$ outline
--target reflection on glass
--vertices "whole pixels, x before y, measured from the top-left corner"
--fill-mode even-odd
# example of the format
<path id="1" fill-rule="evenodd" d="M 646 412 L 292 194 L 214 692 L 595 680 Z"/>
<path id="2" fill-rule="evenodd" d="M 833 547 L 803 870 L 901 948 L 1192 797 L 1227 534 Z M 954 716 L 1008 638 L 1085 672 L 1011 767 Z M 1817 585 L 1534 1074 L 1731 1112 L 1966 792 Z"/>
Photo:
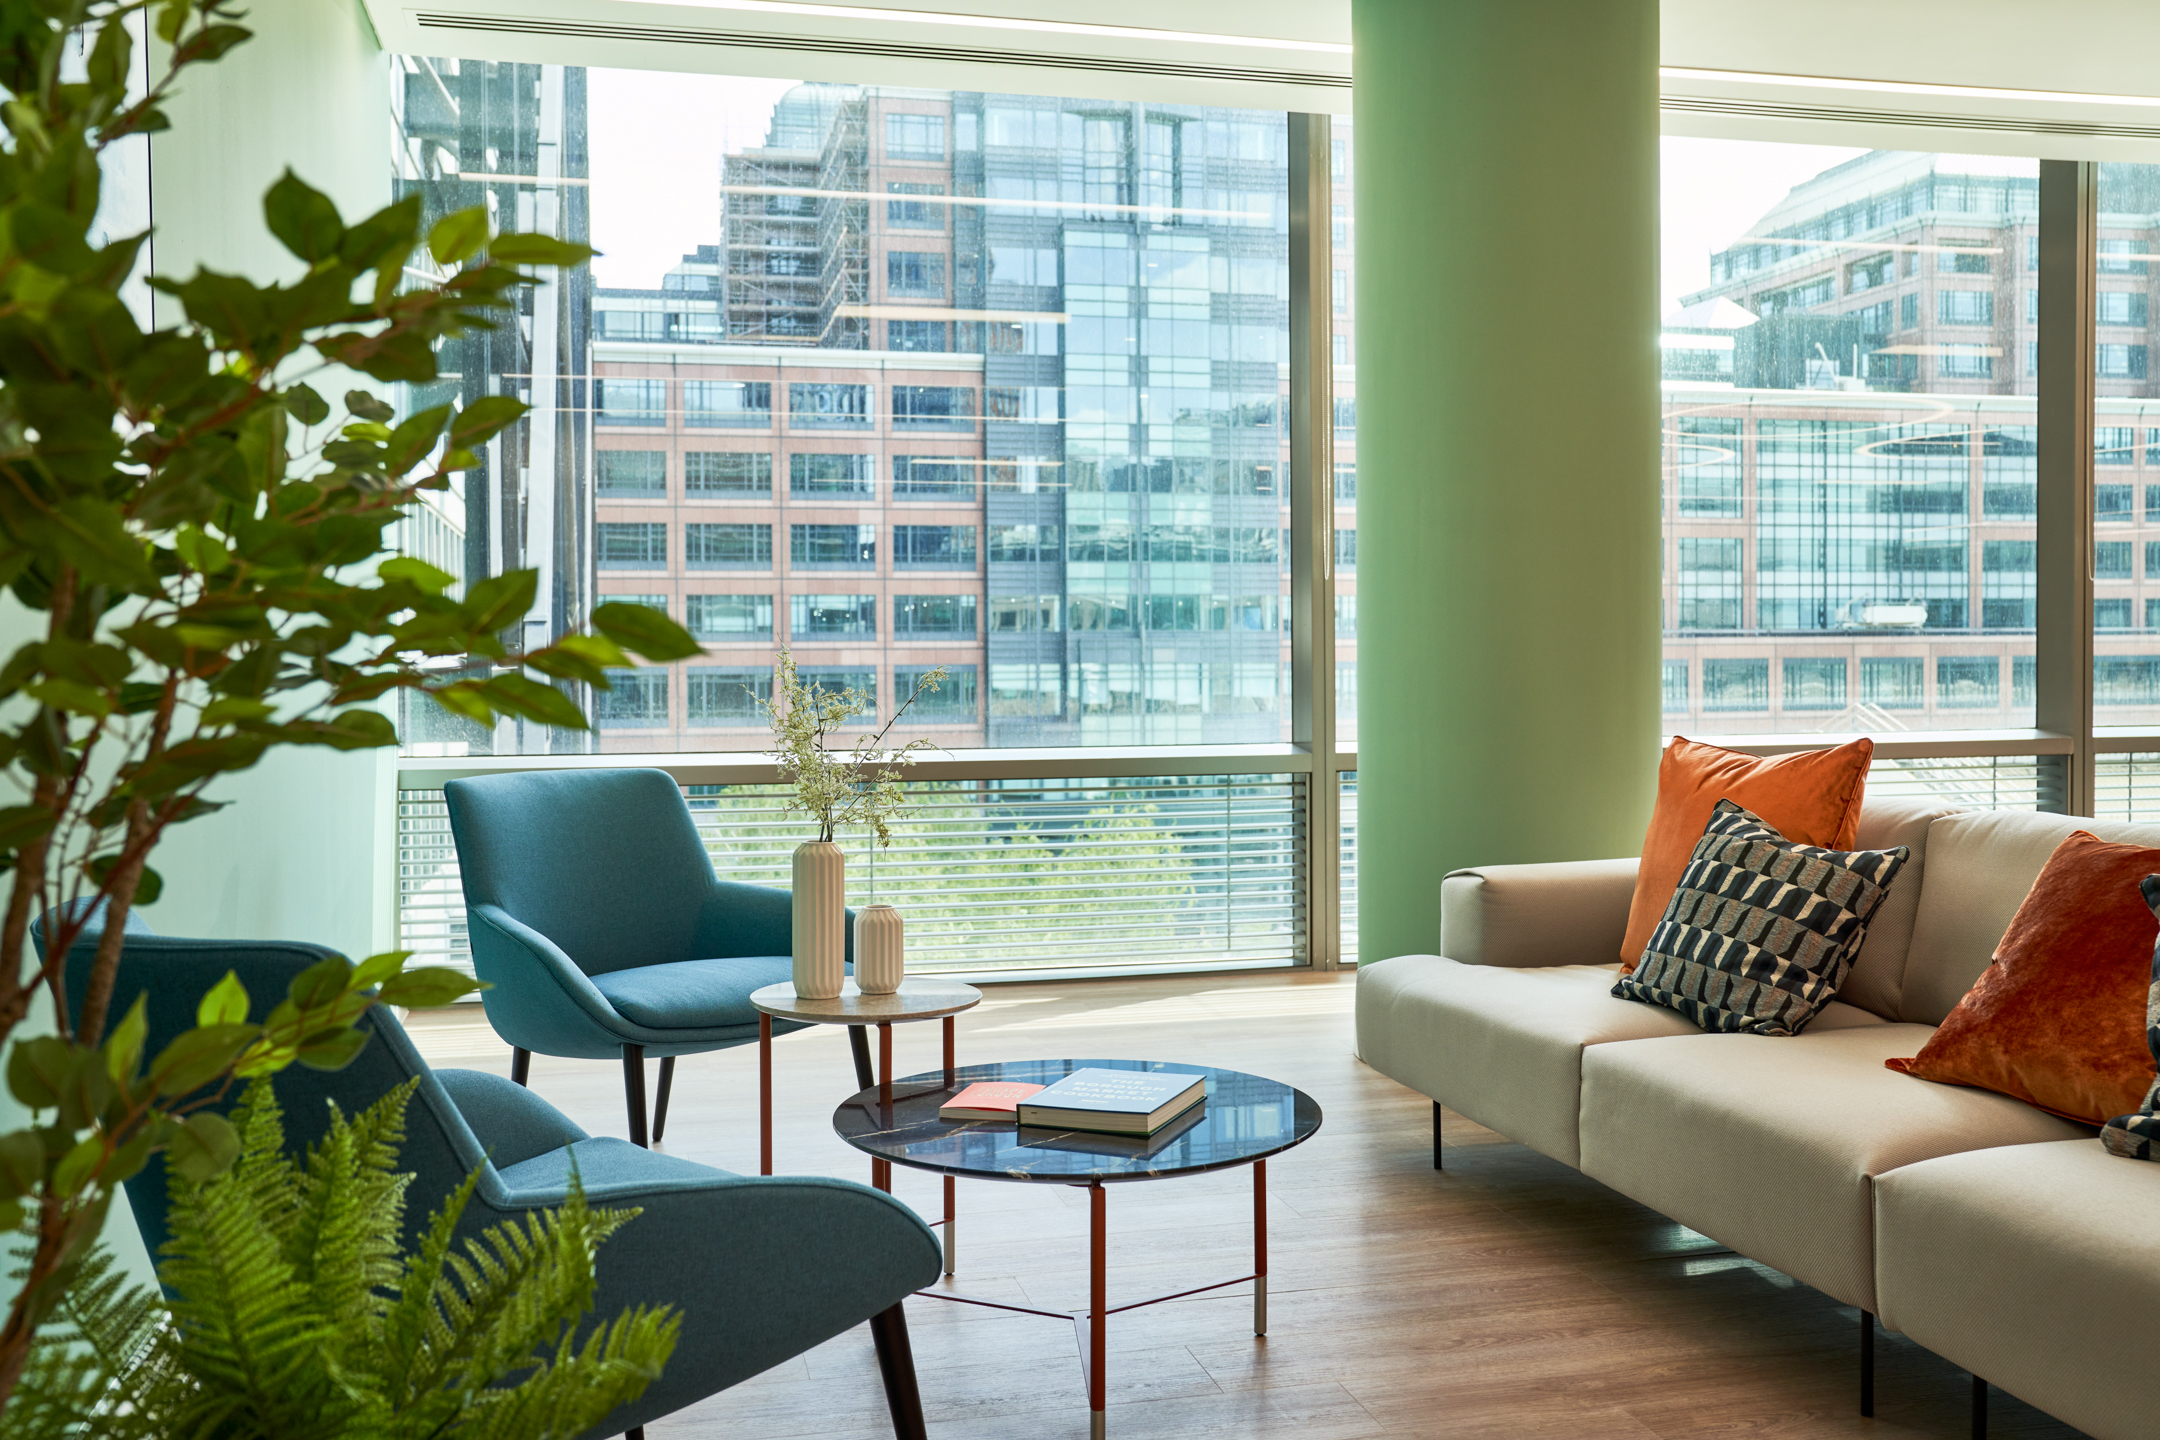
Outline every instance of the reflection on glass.
<path id="1" fill-rule="evenodd" d="M 1663 500 L 1665 521 L 1663 710 L 1670 731 L 1825 733 L 2031 726 L 2035 593 L 2037 161 L 1670 138 L 1664 142 Z"/>
<path id="2" fill-rule="evenodd" d="M 2160 272 L 2160 166 L 2107 163 L 2100 165 L 2096 315 L 2094 477 L 2094 720 L 2097 726 L 2148 725 L 2160 720 L 2160 377 L 2152 370 L 2153 277 Z"/>
<path id="3" fill-rule="evenodd" d="M 829 645 L 857 688 L 905 694 L 902 677 L 944 663 L 956 679 L 899 727 L 953 746 L 1256 742 L 1287 738 L 1286 554 L 1287 122 L 1283 114 L 1204 107 L 603 71 L 396 56 L 397 182 L 437 213 L 476 204 L 602 250 L 591 272 L 540 296 L 536 318 L 471 343 L 444 368 L 468 394 L 525 393 L 543 408 L 407 538 L 466 580 L 519 564 L 551 567 L 531 628 L 565 629 L 601 600 L 649 594 L 691 616 L 707 658 L 636 672 L 635 692 L 605 702 L 596 742 L 408 716 L 408 743 L 423 752 L 750 748 L 737 675 L 769 671 L 774 632 Z M 685 106 L 715 121 L 692 133 L 654 133 Z M 1346 427 L 1340 493 L 1355 496 Z"/>

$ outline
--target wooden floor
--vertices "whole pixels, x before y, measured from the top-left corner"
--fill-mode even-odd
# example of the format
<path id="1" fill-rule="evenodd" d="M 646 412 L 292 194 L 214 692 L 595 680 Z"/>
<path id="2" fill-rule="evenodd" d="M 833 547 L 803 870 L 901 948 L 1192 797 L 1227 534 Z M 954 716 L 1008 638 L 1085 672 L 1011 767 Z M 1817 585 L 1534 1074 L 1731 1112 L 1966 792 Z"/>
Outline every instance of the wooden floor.
<path id="1" fill-rule="evenodd" d="M 958 1025 L 961 1063 L 1033 1057 L 1147 1057 L 1247 1069 L 1298 1085 L 1319 1100 L 1327 1117 L 1317 1137 L 1269 1165 L 1270 1334 L 1254 1339 L 1248 1286 L 1113 1317 L 1110 1327 L 1108 1434 L 1118 1440 L 1215 1437 L 1490 1437 L 1494 1440 L 1640 1440 L 1644 1437 L 1966 1437 L 1968 1376 L 1897 1335 L 1879 1338 L 1877 1419 L 1856 1414 L 1857 1314 L 1489 1131 L 1450 1114 L 1448 1171 L 1431 1170 L 1429 1101 L 1366 1068 L 1353 1056 L 1352 977 L 1189 976 L 995 987 Z M 1071 1326 L 1049 1320 L 918 1299 L 907 1308 L 933 1440 L 1063 1440 L 1087 1435 L 1086 1404 Z M 1250 1272 L 1250 1171 L 1110 1189 L 1110 1304 Z M 646 1430 L 651 1439 L 882 1440 L 891 1433 L 866 1326 Z M 1086 1304 L 1086 1196 L 1074 1188 L 962 1182 L 958 1288 L 1055 1310 Z M 828 1115 L 854 1081 L 843 1031 L 817 1027 L 776 1044 L 776 1170 L 867 1179 L 867 1162 L 832 1136 Z M 679 1062 L 666 1151 L 740 1172 L 756 1172 L 756 1052 L 747 1047 Z M 533 1087 L 594 1133 L 626 1134 L 619 1064 L 534 1059 Z M 508 1071 L 508 1055 L 475 1007 L 414 1017 L 413 1035 L 431 1062 Z M 2073 1438 L 2073 1431 L 1996 1391 L 1991 1436 Z M 939 1064 L 936 1025 L 895 1029 L 902 1074 Z M 931 1217 L 940 1205 L 936 1178 L 902 1170 L 896 1192 Z"/>

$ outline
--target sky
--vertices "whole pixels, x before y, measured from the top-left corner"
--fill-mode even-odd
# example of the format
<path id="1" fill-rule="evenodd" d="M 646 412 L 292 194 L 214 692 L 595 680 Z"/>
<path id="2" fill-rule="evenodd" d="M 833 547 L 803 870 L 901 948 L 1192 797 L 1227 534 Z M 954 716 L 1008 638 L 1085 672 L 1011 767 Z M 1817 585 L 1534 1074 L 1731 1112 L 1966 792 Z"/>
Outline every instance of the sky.
<path id="1" fill-rule="evenodd" d="M 1748 229 L 1798 184 L 1866 151 L 1855 148 L 1704 139 L 1670 136 L 1661 141 L 1661 317 L 1680 307 L 1681 297 L 1709 284 L 1709 255 L 1748 233 Z"/>
<path id="2" fill-rule="evenodd" d="M 597 69 L 588 72 L 593 242 L 603 252 L 593 266 L 600 286 L 657 289 L 662 274 L 695 246 L 718 241 L 720 208 L 718 190 L 721 154 L 762 143 L 774 103 L 797 81 Z M 1793 186 L 1861 153 L 1851 148 L 1666 137 L 1662 142 L 1661 315 L 1679 307 L 1681 296 L 1708 284 L 1708 256 L 1741 236 Z"/>
<path id="3" fill-rule="evenodd" d="M 678 74 L 649 71 L 593 69 L 588 72 L 588 141 L 590 152 L 592 242 L 602 253 L 592 265 L 598 285 L 613 288 L 659 288 L 661 275 L 697 245 L 718 243 L 720 224 L 720 158 L 724 153 L 762 144 L 774 103 L 797 81 Z"/>

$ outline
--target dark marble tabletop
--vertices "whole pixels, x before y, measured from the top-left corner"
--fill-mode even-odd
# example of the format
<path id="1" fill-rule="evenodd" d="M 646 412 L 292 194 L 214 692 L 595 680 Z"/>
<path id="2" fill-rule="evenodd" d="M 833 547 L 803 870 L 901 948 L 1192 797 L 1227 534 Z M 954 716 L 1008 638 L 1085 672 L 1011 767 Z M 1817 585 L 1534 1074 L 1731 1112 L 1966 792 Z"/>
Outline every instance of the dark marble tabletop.
<path id="1" fill-rule="evenodd" d="M 880 1103 L 878 1086 L 863 1090 L 836 1108 L 833 1121 L 836 1134 L 869 1155 L 920 1169 L 976 1178 L 1081 1183 L 1155 1179 L 1252 1163 L 1300 1144 L 1318 1129 L 1323 1115 L 1317 1101 L 1293 1087 L 1249 1073 L 1169 1062 L 1099 1059 L 1017 1061 L 961 1067 L 949 1087 L 942 1070 L 896 1079 L 890 1108 Z M 1150 1137 L 1127 1137 L 1066 1130 L 1023 1128 L 1010 1121 L 940 1121 L 937 1109 L 958 1090 L 981 1080 L 1048 1084 L 1081 1067 L 1196 1073 L 1208 1077 L 1204 1103 Z"/>

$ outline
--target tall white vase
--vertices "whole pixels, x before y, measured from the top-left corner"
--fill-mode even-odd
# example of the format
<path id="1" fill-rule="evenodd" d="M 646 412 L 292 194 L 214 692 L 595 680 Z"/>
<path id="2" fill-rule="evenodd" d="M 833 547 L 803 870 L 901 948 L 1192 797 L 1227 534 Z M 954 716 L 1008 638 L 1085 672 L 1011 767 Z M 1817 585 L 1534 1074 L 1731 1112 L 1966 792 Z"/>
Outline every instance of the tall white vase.
<path id="1" fill-rule="evenodd" d="M 845 977 L 845 854 L 835 842 L 809 841 L 800 845 L 793 854 L 792 923 L 793 984 L 798 997 L 805 999 L 833 999 L 841 994 Z"/>
<path id="2" fill-rule="evenodd" d="M 890 905 L 873 904 L 858 911 L 856 921 L 855 978 L 862 993 L 867 995 L 890 994 L 898 990 L 904 978 L 904 923 L 900 912 Z"/>

